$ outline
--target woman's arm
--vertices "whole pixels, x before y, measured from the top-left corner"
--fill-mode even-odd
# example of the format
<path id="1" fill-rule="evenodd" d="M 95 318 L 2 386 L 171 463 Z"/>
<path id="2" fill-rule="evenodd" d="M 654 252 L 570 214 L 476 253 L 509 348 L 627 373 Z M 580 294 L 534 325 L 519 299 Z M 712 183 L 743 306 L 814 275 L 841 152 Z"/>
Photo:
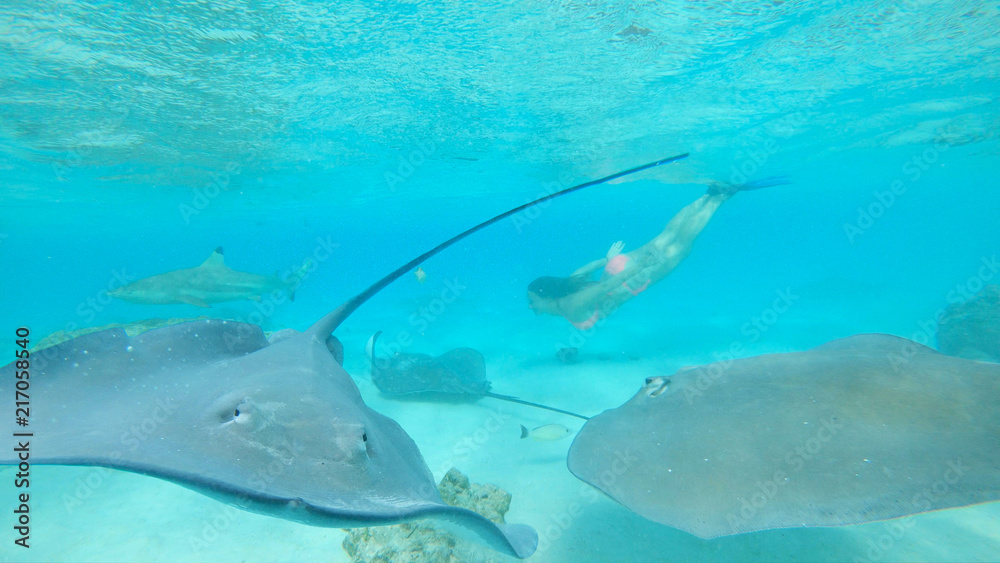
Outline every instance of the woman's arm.
<path id="1" fill-rule="evenodd" d="M 620 253 L 623 248 L 623 241 L 618 241 L 609 248 L 605 258 L 599 259 L 591 262 L 573 272 L 570 276 L 584 275 L 588 275 L 597 270 L 606 266 L 609 260 L 610 260 Z"/>
<path id="2" fill-rule="evenodd" d="M 664 243 L 655 239 L 642 247 L 627 254 L 628 260 L 621 272 L 603 279 L 561 299 L 564 307 L 568 310 L 591 314 L 595 311 L 601 311 L 605 317 L 627 301 L 643 292 L 648 286 L 656 283 L 668 275 L 686 256 L 685 249 L 676 243 Z"/>
<path id="3" fill-rule="evenodd" d="M 601 311 L 604 316 L 608 315 L 622 304 L 642 292 L 631 289 L 630 284 L 634 284 L 638 287 L 643 286 L 648 278 L 646 275 L 648 267 L 643 267 L 643 248 L 629 253 L 630 260 L 620 273 L 607 277 L 572 294 L 561 299 L 564 308 L 568 310 L 591 314 L 596 311 Z"/>
<path id="4" fill-rule="evenodd" d="M 605 266 L 608 260 L 605 258 L 600 258 L 602 259 L 595 260 L 576 270 L 570 276 L 589 275 L 593 272 Z"/>

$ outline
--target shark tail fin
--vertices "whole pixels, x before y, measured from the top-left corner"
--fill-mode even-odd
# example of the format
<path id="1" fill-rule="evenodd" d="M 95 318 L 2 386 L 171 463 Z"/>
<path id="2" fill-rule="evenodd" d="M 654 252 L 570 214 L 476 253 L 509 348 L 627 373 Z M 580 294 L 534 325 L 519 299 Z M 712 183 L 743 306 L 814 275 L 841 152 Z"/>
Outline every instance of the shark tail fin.
<path id="1" fill-rule="evenodd" d="M 299 269 L 290 274 L 286 280 L 288 290 L 291 301 L 294 301 L 295 295 L 295 291 L 302 281 L 314 268 L 315 263 L 312 258 L 307 258 Z"/>
<path id="2" fill-rule="evenodd" d="M 522 439 L 526 438 L 529 434 L 530 433 L 528 429 L 523 425 L 520 425 L 521 432 L 520 437 Z"/>

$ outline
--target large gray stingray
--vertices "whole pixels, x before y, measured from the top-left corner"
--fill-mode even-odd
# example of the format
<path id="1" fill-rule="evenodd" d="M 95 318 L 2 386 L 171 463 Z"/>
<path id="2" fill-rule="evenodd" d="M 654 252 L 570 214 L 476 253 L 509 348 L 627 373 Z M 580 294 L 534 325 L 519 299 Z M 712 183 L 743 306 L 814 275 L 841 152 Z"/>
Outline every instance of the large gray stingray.
<path id="1" fill-rule="evenodd" d="M 569 471 L 645 518 L 707 538 L 775 528 L 839 526 L 892 518 L 1000 499 L 1000 365 L 949 357 L 909 340 L 887 335 L 865 334 L 834 341 L 805 352 L 766 355 L 681 370 L 672 376 L 651 378 L 629 402 L 592 418 L 577 435 L 568 456 Z"/>
<path id="2" fill-rule="evenodd" d="M 10 416 L 1 424 L 7 433 L 28 432 L 33 436 L 19 436 L 30 451 L 30 463 L 40 464 L 105 466 L 165 479 L 243 509 L 313 525 L 339 527 L 372 526 L 429 517 L 443 521 L 502 552 L 524 558 L 534 552 L 538 537 L 530 527 L 518 524 L 498 526 L 474 512 L 444 504 L 418 448 L 397 423 L 366 407 L 354 382 L 335 356 L 342 348 L 331 332 L 367 299 L 423 261 L 462 238 L 535 203 L 687 156 L 683 154 L 570 188 L 509 211 L 468 230 L 407 263 L 323 317 L 304 333 L 284 332 L 267 341 L 257 325 L 210 319 L 164 327 L 129 338 L 120 327 L 91 333 L 31 354 L 30 379 L 14 362 L 0 369 L 0 396 L 14 397 L 15 386 L 30 397 L 30 425 L 19 427 Z M 7 447 L 0 455 L 0 464 L 19 464 L 18 453 Z"/>

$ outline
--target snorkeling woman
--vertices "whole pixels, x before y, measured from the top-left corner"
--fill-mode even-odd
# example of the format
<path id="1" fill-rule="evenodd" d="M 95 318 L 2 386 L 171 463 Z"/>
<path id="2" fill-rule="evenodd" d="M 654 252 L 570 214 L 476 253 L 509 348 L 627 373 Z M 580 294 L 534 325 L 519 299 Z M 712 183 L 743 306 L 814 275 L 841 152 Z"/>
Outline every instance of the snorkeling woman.
<path id="1" fill-rule="evenodd" d="M 747 191 L 789 183 L 786 177 L 773 177 L 740 185 L 712 183 L 705 194 L 684 208 L 671 219 L 660 234 L 642 246 L 630 252 L 622 253 L 623 245 L 621 241 L 614 243 L 605 256 L 578 269 L 568 277 L 541 277 L 531 282 L 528 287 L 529 307 L 539 314 L 562 316 L 577 328 L 582 330 L 590 328 L 609 315 L 625 302 L 638 295 L 671 273 L 690 252 L 695 239 L 701 232 L 722 203 L 740 191 Z M 599 280 L 592 280 L 592 274 L 601 271 Z"/>

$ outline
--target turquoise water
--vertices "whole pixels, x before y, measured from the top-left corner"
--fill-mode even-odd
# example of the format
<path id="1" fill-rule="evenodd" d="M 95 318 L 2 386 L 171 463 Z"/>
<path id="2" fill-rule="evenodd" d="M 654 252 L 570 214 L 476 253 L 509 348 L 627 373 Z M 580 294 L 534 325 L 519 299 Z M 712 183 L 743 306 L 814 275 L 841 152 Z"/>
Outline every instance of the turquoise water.
<path id="1" fill-rule="evenodd" d="M 980 2 L 453 3 L 336 3 L 275 2 L 7 3 L 0 7 L 0 283 L 5 298 L 0 351 L 12 353 L 15 327 L 28 326 L 36 339 L 57 330 L 164 317 L 259 318 L 264 329 L 304 328 L 381 276 L 458 232 L 540 195 L 671 155 L 690 152 L 686 160 L 578 192 L 492 226 L 424 263 L 425 283 L 408 274 L 360 308 L 336 333 L 346 346 L 346 365 L 369 405 L 397 420 L 415 440 L 438 479 L 455 437 L 476 428 L 490 412 L 487 402 L 445 407 L 385 400 L 371 385 L 362 349 L 370 333 L 412 334 L 411 351 L 435 354 L 462 345 L 483 351 L 495 390 L 594 414 L 627 401 L 646 377 L 713 360 L 735 340 L 747 343 L 747 354 L 801 350 L 862 331 L 934 340 L 927 327 L 956 287 L 966 287 L 999 252 L 1000 5 Z M 88 470 L 40 467 L 41 495 L 31 552 L 0 549 L 3 560 L 345 560 L 340 533 L 237 512 L 217 542 L 198 550 L 189 542 L 224 506 L 176 486 L 129 474 L 110 473 L 85 507 L 68 512 L 59 501 Z M 614 314 L 579 350 L 590 360 L 569 368 L 555 361 L 555 352 L 574 338 L 572 327 L 561 318 L 534 315 L 526 306 L 525 287 L 540 275 L 567 275 L 622 239 L 629 250 L 647 241 L 712 181 L 736 181 L 788 174 L 793 184 L 736 195 L 720 209 L 677 271 Z M 604 498 L 535 558 L 541 561 L 619 560 L 871 560 L 866 542 L 883 534 L 882 523 L 839 529 L 763 532 L 708 542 L 644 520 Z M 251 301 L 224 303 L 207 310 L 185 305 L 139 305 L 111 299 L 103 293 L 122 278 L 135 279 L 199 264 L 219 245 L 233 269 L 264 274 L 289 270 L 312 255 L 318 264 L 291 302 L 261 313 Z M 570 440 L 527 446 L 513 437 L 493 440 L 459 465 L 475 481 L 497 483 L 514 494 L 509 520 L 545 529 L 580 488 L 563 463 Z M 1000 558 L 1000 511 L 994 504 L 912 517 L 919 531 L 896 540 L 881 560 L 995 560 Z M 418 332 L 410 321 L 450 284 L 463 285 L 460 297 Z M 797 296 L 793 306 L 750 340 L 742 327 L 764 314 L 782 290 Z M 523 424 L 560 421 L 518 410 Z"/>

